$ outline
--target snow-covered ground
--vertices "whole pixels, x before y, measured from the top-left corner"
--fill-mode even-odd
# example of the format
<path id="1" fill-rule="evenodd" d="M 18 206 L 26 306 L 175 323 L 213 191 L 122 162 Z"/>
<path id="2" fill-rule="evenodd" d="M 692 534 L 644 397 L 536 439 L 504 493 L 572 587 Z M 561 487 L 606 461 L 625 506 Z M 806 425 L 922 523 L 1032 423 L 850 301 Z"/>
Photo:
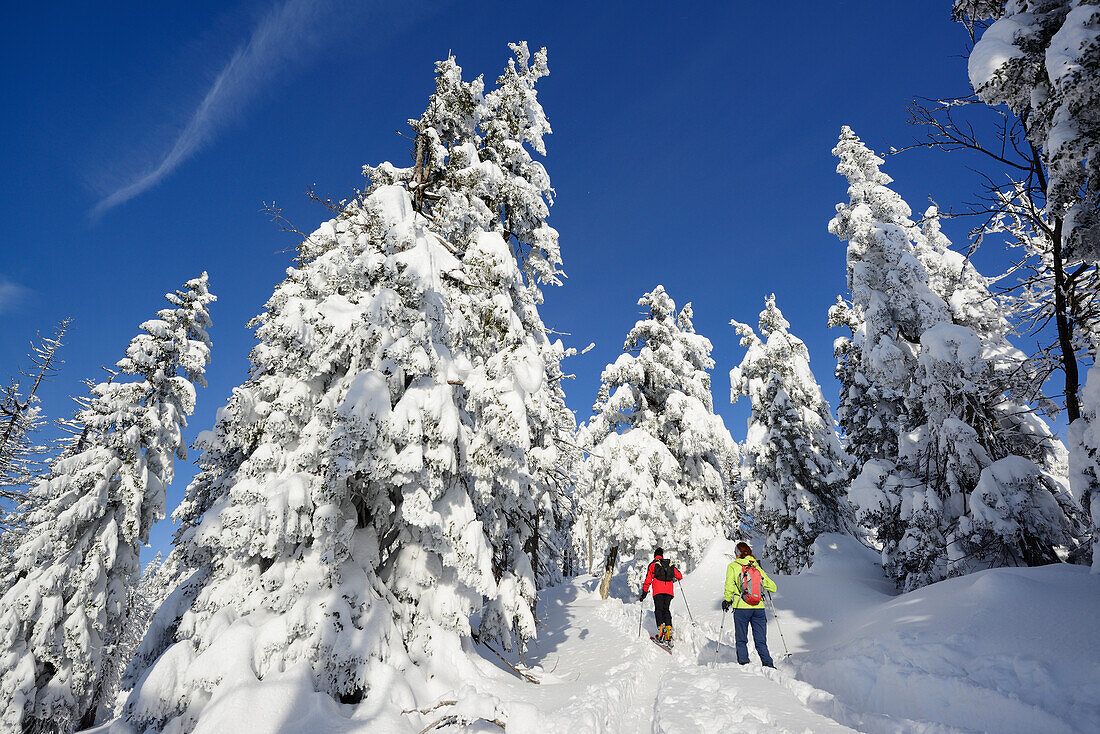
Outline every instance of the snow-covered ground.
<path id="1" fill-rule="evenodd" d="M 989 570 L 936 584 L 913 593 L 898 596 L 875 563 L 877 556 L 850 538 L 828 535 L 818 544 L 813 570 L 793 577 L 776 576 L 779 623 L 792 657 L 783 659 L 784 644 L 773 618 L 769 623 L 769 642 L 778 670 L 759 668 L 750 643 L 751 666 L 739 667 L 733 659 L 731 618 L 727 616 L 717 667 L 711 667 L 722 616 L 719 602 L 732 543 L 715 543 L 698 569 L 685 577 L 672 610 L 682 639 L 671 657 L 638 634 L 639 611 L 645 609 L 644 630 L 654 629 L 650 603 L 636 603 L 636 592 L 614 583 L 612 593 L 631 601 L 599 600 L 595 578 L 581 578 L 544 594 L 540 606 L 540 638 L 525 659 L 547 672 L 538 687 L 511 677 L 493 692 L 503 700 L 521 700 L 536 707 L 539 731 L 599 732 L 808 731 L 935 732 L 1100 732 L 1100 631 L 1094 621 L 1100 606 L 1100 577 L 1079 566 Z"/>
<path id="2" fill-rule="evenodd" d="M 750 645 L 753 664 L 739 667 L 733 659 L 732 618 L 727 616 L 715 667 L 716 642 L 723 619 L 720 604 L 725 568 L 733 543 L 715 542 L 698 569 L 684 578 L 672 608 L 680 640 L 671 656 L 648 641 L 654 626 L 651 604 L 637 602 L 637 591 L 625 587 L 625 570 L 616 577 L 609 600 L 599 599 L 596 577 L 584 576 L 542 593 L 539 606 L 539 636 L 523 659 L 538 685 L 522 680 L 484 648 L 457 688 L 425 687 L 410 701 L 410 689 L 397 682 L 377 681 L 376 692 L 397 691 L 390 704 L 339 705 L 309 690 L 308 677 L 287 673 L 228 699 L 219 726 L 246 723 L 248 732 L 417 732 L 451 715 L 477 721 L 466 728 L 450 726 L 444 731 L 499 732 L 494 717 L 512 732 L 812 732 L 1093 732 L 1100 731 L 1100 634 L 1095 616 L 1100 607 L 1100 578 L 1083 567 L 1065 565 L 984 571 L 898 596 L 875 565 L 876 555 L 845 536 L 825 536 L 819 541 L 812 570 L 791 578 L 776 574 L 778 619 L 791 657 L 784 657 L 784 640 L 769 613 L 769 645 L 779 669 L 761 668 Z M 458 701 L 420 714 L 402 710 L 433 707 L 438 701 Z"/>

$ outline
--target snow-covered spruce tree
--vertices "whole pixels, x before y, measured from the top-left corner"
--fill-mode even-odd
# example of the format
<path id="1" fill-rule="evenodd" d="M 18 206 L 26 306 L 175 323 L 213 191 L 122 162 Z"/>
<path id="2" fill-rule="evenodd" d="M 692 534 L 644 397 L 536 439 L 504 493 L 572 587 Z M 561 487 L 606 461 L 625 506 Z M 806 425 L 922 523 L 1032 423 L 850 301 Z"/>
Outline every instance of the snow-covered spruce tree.
<path id="1" fill-rule="evenodd" d="M 852 337 L 836 344 L 841 392 L 838 413 L 849 451 L 859 461 L 895 458 L 920 335 L 930 325 L 949 320 L 947 305 L 929 287 L 927 271 L 918 260 L 910 240 L 920 234 L 907 204 L 887 186 L 892 180 L 878 168 L 884 161 L 871 152 L 846 125 L 833 152 L 840 160 L 836 170 L 848 180 L 849 203 L 837 205 L 837 215 L 829 222 L 829 231 L 847 243 L 847 277 L 852 305 L 840 301 L 830 310 L 829 325 L 845 325 L 852 331 Z"/>
<path id="2" fill-rule="evenodd" d="M 4 731 L 66 732 L 89 726 L 112 712 L 112 673 L 126 663 L 119 659 L 130 593 L 139 578 L 138 547 L 147 542 L 151 525 L 164 514 L 165 489 L 172 480 L 175 460 L 187 454 L 180 434 L 195 405 L 195 384 L 201 385 L 210 354 L 208 305 L 213 301 L 205 273 L 166 297 L 171 305 L 140 326 L 144 332 L 132 339 L 112 381 L 91 385 L 91 394 L 77 415 L 84 432 L 50 468 L 48 476 L 31 490 L 32 510 L 26 514 L 26 533 L 15 554 L 16 580 L 0 602 L 0 723 Z"/>
<path id="3" fill-rule="evenodd" d="M 558 441 L 574 431 L 560 388 L 562 346 L 550 343 L 534 303 L 535 283 L 526 282 L 504 232 L 490 218 L 500 214 L 481 199 L 481 176 L 493 168 L 478 158 L 477 130 L 496 113 L 450 59 L 437 65 L 437 89 L 422 120 L 413 123 L 417 136 L 415 168 L 367 167 L 373 184 L 303 242 L 298 262 L 258 316 L 250 379 L 235 390 L 213 430 L 201 436 L 202 468 L 176 515 L 182 521 L 177 547 L 193 571 L 169 597 L 149 632 L 166 648 L 138 679 L 124 709 L 124 719 L 146 729 L 188 732 L 199 722 L 217 727 L 218 703 L 247 683 L 254 691 L 293 678 L 297 687 L 344 702 L 367 701 L 378 712 L 395 702 L 402 709 L 479 673 L 467 654 L 472 634 L 489 643 L 534 637 L 535 588 L 558 578 L 566 511 L 556 481 L 572 471 Z M 487 218 L 444 216 L 439 209 L 448 201 Z"/>
<path id="4" fill-rule="evenodd" d="M 852 519 L 846 498 L 852 462 L 840 445 L 831 411 L 809 367 L 809 355 L 804 343 L 788 332 L 789 325 L 770 295 L 759 317 L 760 338 L 749 325 L 731 321 L 747 351 L 740 365 L 731 371 L 731 403 L 748 396 L 752 408 L 744 450 L 745 501 L 760 531 L 766 536 L 764 554 L 781 573 L 794 573 L 808 567 L 812 561 L 812 544 L 821 533 L 849 531 Z"/>
<path id="5" fill-rule="evenodd" d="M 484 231 L 499 232 L 511 246 L 521 268 L 528 293 L 515 295 L 512 303 L 542 362 L 548 366 L 548 407 L 539 418 L 540 427 L 525 461 L 530 461 L 539 486 L 560 496 L 553 501 L 543 495 L 535 515 L 523 486 L 480 488 L 474 498 L 479 518 L 495 526 L 491 533 L 497 569 L 512 564 L 511 537 L 522 536 L 539 585 L 554 583 L 560 578 L 561 538 L 568 537 L 569 514 L 560 511 L 565 484 L 571 481 L 574 458 L 557 439 L 575 433 L 575 420 L 564 404 L 559 361 L 568 353 L 558 341 L 550 342 L 536 308 L 543 298 L 540 285 L 560 285 L 562 276 L 558 234 L 546 221 L 554 193 L 544 166 L 532 158 L 529 148 L 545 156 L 544 136 L 552 132 L 534 86 L 549 73 L 545 47 L 532 55 L 526 42 L 509 45 L 513 55 L 493 90 L 485 95 L 482 76 L 465 83 L 453 56 L 436 64 L 436 91 L 421 119 L 408 121 L 417 135 L 413 167 L 398 169 L 388 163 L 363 167 L 374 188 L 397 183 L 411 191 L 415 210 L 427 218 L 460 257 L 471 241 Z M 500 362 L 500 354 L 512 354 L 515 345 L 486 329 L 481 339 L 470 342 L 471 359 Z M 500 451 L 510 443 L 506 439 L 500 445 L 482 441 L 474 466 L 493 467 L 489 473 L 503 476 Z M 496 398 L 472 395 L 475 402 L 490 410 Z M 544 535 L 538 517 L 552 521 L 554 527 Z M 540 544 L 545 546 L 542 553 L 549 562 L 538 561 Z M 487 613 L 482 620 L 490 623 L 495 616 Z"/>
<path id="6" fill-rule="evenodd" d="M 510 244 L 519 264 L 527 292 L 508 295 L 536 358 L 517 348 L 513 335 L 489 327 L 467 344 L 472 361 L 486 361 L 492 379 L 512 373 L 510 362 L 547 365 L 546 402 L 531 419 L 531 444 L 523 457 L 510 454 L 515 439 L 502 434 L 479 442 L 472 466 L 480 472 L 474 500 L 479 519 L 491 525 L 489 536 L 494 548 L 494 567 L 499 570 L 515 563 L 514 538 L 521 538 L 539 586 L 557 583 L 571 515 L 563 510 L 565 484 L 571 481 L 576 455 L 563 449 L 569 446 L 576 428 L 572 413 L 565 408 L 560 361 L 568 353 L 558 341 L 550 342 L 536 307 L 543 299 L 540 285 L 560 285 L 562 274 L 557 232 L 546 223 L 554 193 L 544 166 L 531 157 L 530 149 L 545 156 L 544 136 L 552 131 L 535 89 L 538 80 L 549 74 L 545 47 L 532 55 L 525 41 L 509 45 L 513 55 L 493 90 L 485 95 L 482 77 L 465 83 L 453 56 L 436 64 L 436 91 L 420 120 L 409 120 L 417 136 L 414 167 L 399 170 L 388 164 L 363 168 L 375 187 L 399 182 L 413 195 L 414 208 L 428 218 L 460 257 L 472 238 L 485 231 L 499 233 Z M 470 258 L 467 268 L 480 271 L 492 289 L 512 290 L 511 274 L 497 270 L 497 265 Z M 500 401 L 491 383 L 470 392 L 472 410 L 498 414 Z M 510 473 L 522 477 L 527 462 L 540 498 L 531 505 L 531 489 L 522 482 L 500 481 Z M 489 632 L 499 612 L 493 604 L 483 616 L 482 632 Z M 491 325 L 495 315 L 481 315 L 483 322 Z M 488 430 L 497 424 L 495 418 L 484 424 Z"/>
<path id="7" fill-rule="evenodd" d="M 536 82 L 549 74 L 545 47 L 531 56 L 527 43 L 509 44 L 516 59 L 510 59 L 494 90 L 485 95 L 482 76 L 465 83 L 453 56 L 436 64 L 436 91 L 421 119 L 408 121 L 417 136 L 413 167 L 396 169 L 391 163 L 363 167 L 374 186 L 401 184 L 412 193 L 415 209 L 433 222 L 446 240 L 461 252 L 480 230 L 498 231 L 512 244 L 536 303 L 543 301 L 539 283 L 561 285 L 561 261 L 557 232 L 546 223 L 554 192 L 544 166 L 533 159 L 527 146 L 545 156 L 544 136 L 552 131 L 536 92 Z"/>
<path id="8" fill-rule="evenodd" d="M 1027 241 L 1041 244 L 1040 262 L 1051 277 L 1036 290 L 1050 304 L 1033 310 L 1052 310 L 1059 339 L 1060 362 L 1066 377 L 1065 403 L 1071 426 L 1070 473 L 1088 512 L 1095 485 L 1085 479 L 1095 473 L 1095 445 L 1089 437 L 1096 431 L 1088 424 L 1098 407 L 1085 405 L 1085 397 L 1097 394 L 1086 386 L 1078 396 L 1077 349 L 1098 330 L 1090 305 L 1095 299 L 1094 267 L 1100 259 L 1100 120 L 1094 111 L 1100 106 L 1100 7 L 1089 0 L 955 0 L 953 13 L 976 37 L 978 29 L 993 21 L 976 40 L 968 61 L 969 80 L 978 98 L 990 106 L 1006 105 L 1020 120 L 1030 146 L 1027 181 L 1021 180 L 1014 198 L 1037 206 L 1025 220 L 1040 235 Z"/>
<path id="9" fill-rule="evenodd" d="M 949 244 L 938 228 L 938 213 L 930 209 L 921 228 L 909 218 L 909 208 L 885 184 L 890 180 L 878 171 L 879 160 L 845 127 L 835 152 L 841 160 L 838 170 L 849 178 L 852 207 L 840 206 L 830 229 L 847 241 L 852 307 L 833 308 L 833 321 L 854 324 L 855 337 L 841 354 L 849 360 L 837 372 L 866 394 L 893 395 L 896 455 L 864 453 L 863 470 L 849 492 L 861 522 L 874 530 L 883 548 L 884 566 L 901 587 L 913 588 L 984 565 L 1033 564 L 1056 560 L 1055 547 L 1072 545 L 1081 518 L 1058 475 L 1065 470 L 1065 449 L 1019 395 L 1032 395 L 1034 381 L 1027 358 L 1007 342 L 1008 327 L 986 282 Z M 848 314 L 862 313 L 862 324 Z"/>
<path id="10" fill-rule="evenodd" d="M 990 106 L 1006 105 L 1023 122 L 1029 142 L 1041 153 L 1047 216 L 1057 234 L 1056 248 L 1065 248 L 1069 256 L 1095 262 L 1100 259 L 1100 119 L 1094 112 L 1100 104 L 1100 7 L 1090 0 L 954 0 L 954 15 L 975 33 L 981 25 L 993 21 L 977 39 L 968 59 L 969 80 L 979 99 Z"/>
<path id="11" fill-rule="evenodd" d="M 928 272 L 923 263 L 941 245 L 924 243 L 922 231 L 911 219 L 911 208 L 888 185 L 892 179 L 878 168 L 884 161 L 869 150 L 846 125 L 832 153 L 840 159 L 836 170 L 848 180 L 849 204 L 837 204 L 837 215 L 829 222 L 829 231 L 847 243 L 847 277 L 851 303 L 840 297 L 829 312 L 829 327 L 846 326 L 851 336 L 838 338 L 834 344 L 837 366 L 836 375 L 842 386 L 837 413 L 849 453 L 869 474 L 853 488 L 869 486 L 867 477 L 882 476 L 874 486 L 883 496 L 856 505 L 861 523 L 873 531 L 883 547 L 884 564 L 889 568 L 907 527 L 902 515 L 902 486 L 886 481 L 897 459 L 899 438 L 909 423 L 905 415 L 920 346 L 920 334 L 930 326 L 950 320 L 948 305 L 930 287 Z M 882 466 L 868 467 L 871 462 L 882 462 Z"/>
<path id="12" fill-rule="evenodd" d="M 582 502 L 594 512 L 593 534 L 603 549 L 614 549 L 620 559 L 647 560 L 657 544 L 684 569 L 689 570 L 699 561 L 713 538 L 728 536 L 737 518 L 731 507 L 740 458 L 738 447 L 713 409 L 709 370 L 713 369 L 710 340 L 694 332 L 690 304 L 677 314 L 674 303 L 661 285 L 638 300 L 646 315 L 629 331 L 622 356 L 604 369 L 593 417 L 581 431 L 583 444 L 591 451 L 585 465 Z M 642 562 L 631 567 L 630 582 L 639 586 L 646 568 Z"/>
<path id="13" fill-rule="evenodd" d="M 7 590 L 14 564 L 14 552 L 23 536 L 25 514 L 32 508 L 26 497 L 27 489 L 34 485 L 44 473 L 47 447 L 39 443 L 37 436 L 45 422 L 37 392 L 42 382 L 54 376 L 62 363 L 58 355 L 63 338 L 71 320 L 66 319 L 59 323 L 52 337 L 40 338 L 32 347 L 29 358 L 33 368 L 28 372 L 21 373 L 25 380 L 19 381 L 12 379 L 7 387 L 0 391 L 0 596 Z"/>

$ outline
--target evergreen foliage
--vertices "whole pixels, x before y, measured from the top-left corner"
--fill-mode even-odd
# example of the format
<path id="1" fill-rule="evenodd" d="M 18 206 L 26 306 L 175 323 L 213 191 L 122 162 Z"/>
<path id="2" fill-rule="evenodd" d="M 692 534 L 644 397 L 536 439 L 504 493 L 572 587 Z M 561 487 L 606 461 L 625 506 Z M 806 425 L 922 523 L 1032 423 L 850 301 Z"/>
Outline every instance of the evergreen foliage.
<path id="1" fill-rule="evenodd" d="M 1042 155 L 1046 214 L 1058 224 L 1058 248 L 1064 247 L 1068 256 L 1094 262 L 1100 259 L 1100 120 L 1094 112 L 1100 104 L 1100 7 L 1090 0 L 954 0 L 954 16 L 972 28 L 993 20 L 976 41 L 967 61 L 971 84 L 979 99 L 991 106 L 1005 105 L 1023 121 L 1028 140 Z"/>
<path id="2" fill-rule="evenodd" d="M 809 367 L 809 354 L 804 343 L 788 332 L 789 324 L 770 295 L 759 318 L 759 338 L 749 325 L 731 321 L 747 351 L 740 365 L 731 371 L 731 403 L 748 396 L 751 410 L 744 449 L 745 501 L 759 531 L 765 536 L 764 556 L 782 573 L 796 573 L 812 563 L 812 544 L 821 533 L 851 531 L 851 512 L 846 497 L 852 462 L 840 445 L 831 411 Z"/>
<path id="3" fill-rule="evenodd" d="M 920 235 L 907 204 L 887 186 L 892 180 L 878 168 L 884 161 L 871 152 L 846 125 L 833 152 L 840 160 L 836 171 L 847 178 L 849 203 L 837 205 L 837 214 L 829 224 L 829 231 L 847 243 L 847 274 L 851 306 L 840 300 L 830 311 L 829 324 L 847 326 L 852 332 L 851 338 L 837 343 L 838 373 L 842 389 L 838 413 L 850 453 L 861 462 L 879 458 L 891 460 L 897 456 L 897 439 L 905 420 L 905 403 L 913 370 L 920 333 L 932 324 L 948 320 L 947 305 L 930 290 L 927 272 L 917 258 L 910 240 Z"/>
<path id="4" fill-rule="evenodd" d="M 14 565 L 14 553 L 25 532 L 25 515 L 32 507 L 26 492 L 44 475 L 47 447 L 37 440 L 45 423 L 37 391 L 43 382 L 56 375 L 62 363 L 58 355 L 62 340 L 71 322 L 67 319 L 59 323 L 52 337 L 40 338 L 32 347 L 29 359 L 34 366 L 31 372 L 21 372 L 22 380 L 11 379 L 7 387 L 0 391 L 0 594 L 7 590 Z"/>
<path id="5" fill-rule="evenodd" d="M 250 377 L 221 409 L 214 429 L 200 436 L 201 469 L 177 512 L 180 583 L 158 612 L 128 677 L 136 682 L 124 709 L 125 719 L 146 729 L 187 731 L 240 684 L 274 681 L 293 673 L 315 691 L 347 703 L 384 695 L 397 674 L 409 681 L 449 680 L 475 674 L 467 655 L 470 637 L 509 648 L 535 636 L 536 588 L 559 581 L 569 524 L 568 484 L 573 476 L 573 417 L 564 405 L 559 361 L 570 351 L 549 339 L 536 307 L 539 290 L 517 265 L 516 244 L 527 272 L 555 283 L 558 260 L 544 240 L 546 211 L 517 193 L 542 165 L 523 166 L 525 143 L 542 152 L 541 135 L 549 130 L 532 86 L 546 72 L 544 50 L 529 68 L 526 44 L 519 44 L 497 90 L 483 96 L 481 79 L 466 84 L 453 58 L 437 64 L 437 89 L 421 119 L 411 122 L 418 139 L 413 168 L 366 167 L 372 185 L 302 243 L 298 262 L 258 316 Z M 533 207 L 522 219 L 520 199 Z"/>
<path id="6" fill-rule="evenodd" d="M 0 602 L 0 722 L 6 730 L 65 732 L 88 727 L 112 713 L 116 673 L 126 662 L 123 640 L 130 596 L 139 578 L 138 547 L 148 542 L 150 526 L 164 515 L 165 491 L 173 476 L 175 459 L 187 457 L 181 433 L 195 405 L 195 385 L 201 385 L 210 354 L 208 305 L 214 301 L 205 273 L 166 297 L 171 306 L 140 326 L 144 332 L 132 339 L 111 380 L 93 385 L 76 418 L 85 430 L 51 466 L 48 476 L 31 489 L 24 536 L 15 552 L 15 580 Z"/>
<path id="7" fill-rule="evenodd" d="M 545 47 L 532 55 L 526 42 L 509 45 L 514 54 L 493 90 L 486 94 L 483 76 L 465 83 L 453 56 L 436 63 L 436 91 L 421 119 L 408 121 L 416 134 L 415 165 L 399 169 L 388 163 L 363 168 L 375 187 L 400 183 L 411 192 L 415 210 L 433 222 L 441 235 L 461 254 L 482 230 L 497 232 L 511 242 L 535 302 L 542 303 L 540 284 L 560 285 L 562 273 L 557 231 L 545 223 L 555 194 L 544 166 L 532 158 L 530 149 L 545 156 L 544 136 L 552 132 L 535 90 L 538 80 L 549 74 Z"/>
<path id="8" fill-rule="evenodd" d="M 1058 548 L 1072 548 L 1079 540 L 1082 518 L 1061 477 L 1067 452 L 1042 419 L 1018 395 L 1031 394 L 1035 381 L 1028 358 L 1009 344 L 1003 311 L 971 264 L 951 250 L 938 225 L 938 211 L 930 208 L 921 227 L 909 219 L 910 208 L 886 185 L 890 180 L 877 169 L 882 162 L 846 127 L 834 152 L 841 160 L 837 170 L 848 178 L 850 205 L 841 205 L 829 229 L 848 242 L 849 281 L 853 306 L 834 307 L 830 321 L 854 325 L 852 341 L 839 345 L 842 405 L 874 408 L 867 395 L 887 397 L 874 425 L 847 424 L 844 429 L 865 463 L 849 494 L 860 521 L 876 531 L 887 573 L 908 590 L 986 565 L 1032 565 L 1057 560 Z M 880 439 L 892 436 L 897 446 L 890 451 Z M 841 410 L 842 422 L 858 412 Z M 891 426 L 880 435 L 879 425 Z"/>
<path id="9" fill-rule="evenodd" d="M 710 341 L 694 331 L 690 303 L 677 313 L 674 303 L 661 285 L 638 300 L 645 313 L 628 334 L 622 355 L 604 369 L 593 417 L 582 430 L 582 443 L 591 450 L 585 464 L 581 503 L 593 513 L 593 533 L 602 548 L 616 548 L 620 558 L 638 561 L 629 571 L 632 585 L 639 586 L 654 548 L 660 544 L 685 572 L 695 567 L 713 538 L 728 536 L 739 517 L 734 507 L 740 452 L 714 409 L 709 372 L 713 367 Z"/>

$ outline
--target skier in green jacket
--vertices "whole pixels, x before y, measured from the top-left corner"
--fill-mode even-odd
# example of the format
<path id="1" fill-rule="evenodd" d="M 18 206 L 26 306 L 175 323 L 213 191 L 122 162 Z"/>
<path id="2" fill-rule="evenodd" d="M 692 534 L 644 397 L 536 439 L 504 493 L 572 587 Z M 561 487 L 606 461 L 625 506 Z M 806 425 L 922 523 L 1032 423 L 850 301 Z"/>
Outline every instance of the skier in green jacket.
<path id="1" fill-rule="evenodd" d="M 764 667 L 775 667 L 766 644 L 766 631 L 767 623 L 764 607 L 763 591 L 776 592 L 776 585 L 759 566 L 749 545 L 743 541 L 736 545 L 737 557 L 728 565 L 722 605 L 723 613 L 733 607 L 737 659 L 739 664 L 749 664 L 748 645 L 748 628 L 752 627 L 753 641 Z"/>

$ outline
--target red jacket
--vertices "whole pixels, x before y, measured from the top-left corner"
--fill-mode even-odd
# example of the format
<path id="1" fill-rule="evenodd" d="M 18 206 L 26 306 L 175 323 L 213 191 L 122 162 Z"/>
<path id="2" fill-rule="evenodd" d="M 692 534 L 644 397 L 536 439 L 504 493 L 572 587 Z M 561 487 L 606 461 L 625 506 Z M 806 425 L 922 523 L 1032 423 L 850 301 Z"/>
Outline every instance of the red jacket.
<path id="1" fill-rule="evenodd" d="M 657 580 L 654 575 L 654 565 L 656 561 L 663 558 L 663 556 L 657 555 L 649 565 L 646 578 L 643 584 L 643 592 L 648 592 L 652 585 L 654 595 L 666 594 L 674 597 L 673 586 L 675 582 Z M 680 571 L 674 567 L 674 576 L 676 580 L 682 579 L 682 575 Z"/>

